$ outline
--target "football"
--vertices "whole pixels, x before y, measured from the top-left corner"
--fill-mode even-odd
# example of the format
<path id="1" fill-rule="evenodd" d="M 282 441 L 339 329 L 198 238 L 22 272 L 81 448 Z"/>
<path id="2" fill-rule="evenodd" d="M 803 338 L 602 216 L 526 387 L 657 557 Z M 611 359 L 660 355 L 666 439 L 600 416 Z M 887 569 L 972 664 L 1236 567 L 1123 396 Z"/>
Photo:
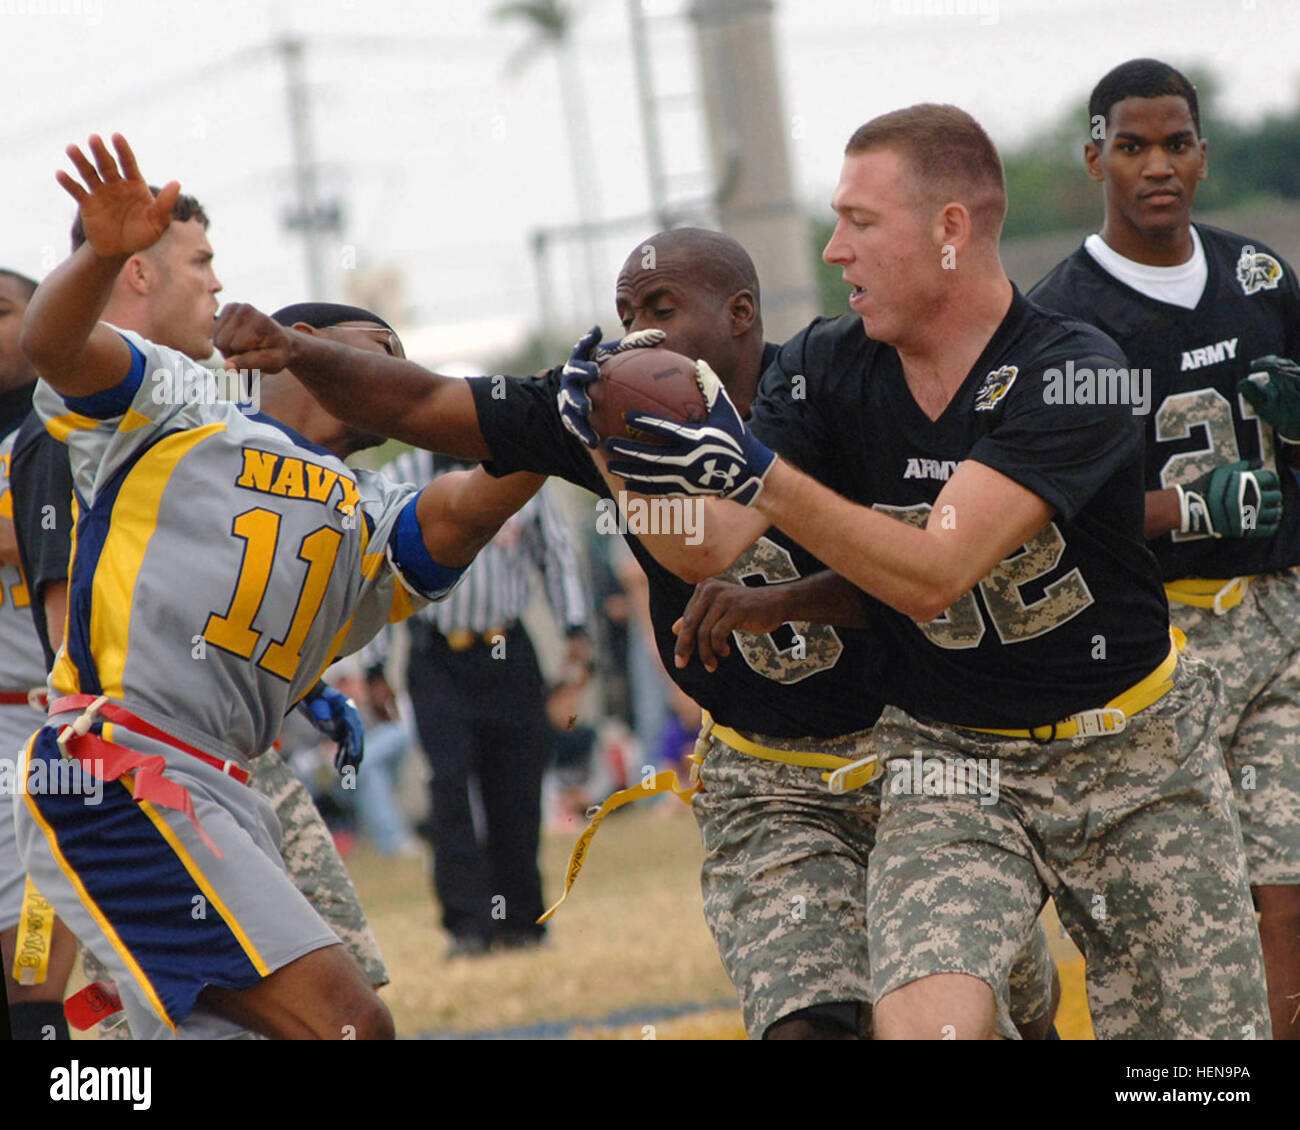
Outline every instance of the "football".
<path id="1" fill-rule="evenodd" d="M 634 348 L 614 355 L 600 364 L 600 379 L 588 387 L 592 406 L 589 416 L 590 425 L 602 441 L 612 438 L 630 438 L 654 442 L 657 438 L 627 426 L 627 413 L 644 412 L 680 423 L 701 424 L 706 416 L 706 406 L 696 378 L 695 362 L 680 354 L 660 348 Z"/>

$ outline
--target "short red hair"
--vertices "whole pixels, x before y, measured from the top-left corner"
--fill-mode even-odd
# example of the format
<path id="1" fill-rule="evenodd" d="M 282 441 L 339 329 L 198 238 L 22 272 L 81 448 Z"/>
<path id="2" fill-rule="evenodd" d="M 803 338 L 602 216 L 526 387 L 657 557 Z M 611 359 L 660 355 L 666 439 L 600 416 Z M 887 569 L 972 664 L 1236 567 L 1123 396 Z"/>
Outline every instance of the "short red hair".
<path id="1" fill-rule="evenodd" d="M 997 241 L 1006 215 L 1007 200 L 1003 168 L 997 150 L 982 127 L 968 113 L 952 105 L 923 103 L 881 115 L 859 127 L 846 144 L 845 156 L 854 156 L 885 147 L 898 153 L 910 170 L 919 198 L 918 203 L 934 210 L 955 201 L 966 207 L 978 232 Z"/>

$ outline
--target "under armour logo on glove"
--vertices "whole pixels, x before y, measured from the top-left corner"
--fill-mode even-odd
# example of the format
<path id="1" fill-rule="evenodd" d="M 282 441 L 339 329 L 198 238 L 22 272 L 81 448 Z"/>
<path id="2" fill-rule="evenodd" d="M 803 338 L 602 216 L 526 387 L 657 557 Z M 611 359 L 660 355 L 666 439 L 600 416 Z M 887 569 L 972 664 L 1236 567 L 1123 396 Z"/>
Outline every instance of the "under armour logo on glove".
<path id="1" fill-rule="evenodd" d="M 704 474 L 701 479 L 701 485 L 708 489 L 714 475 L 720 476 L 722 480 L 721 490 L 725 492 L 730 489 L 737 473 L 734 467 L 725 470 L 717 469 L 717 460 L 711 459 L 704 463 Z"/>
<path id="2" fill-rule="evenodd" d="M 610 439 L 605 448 L 614 457 L 609 464 L 609 472 L 624 479 L 631 490 L 648 495 L 712 495 L 751 505 L 757 498 L 776 455 L 748 431 L 713 370 L 703 360 L 696 362 L 696 373 L 708 413 L 704 424 L 697 426 L 681 424 L 643 413 L 628 413 L 628 425 L 666 442 L 657 443 Z"/>
<path id="3" fill-rule="evenodd" d="M 603 333 L 597 325 L 577 342 L 561 373 L 561 388 L 557 396 L 558 409 L 565 428 L 589 448 L 597 448 L 599 439 L 589 422 L 591 407 L 588 386 L 599 378 L 599 364 L 614 355 L 636 348 L 652 348 L 662 343 L 667 337 L 665 331 L 654 329 L 634 332 L 605 346 L 599 346 Z"/>

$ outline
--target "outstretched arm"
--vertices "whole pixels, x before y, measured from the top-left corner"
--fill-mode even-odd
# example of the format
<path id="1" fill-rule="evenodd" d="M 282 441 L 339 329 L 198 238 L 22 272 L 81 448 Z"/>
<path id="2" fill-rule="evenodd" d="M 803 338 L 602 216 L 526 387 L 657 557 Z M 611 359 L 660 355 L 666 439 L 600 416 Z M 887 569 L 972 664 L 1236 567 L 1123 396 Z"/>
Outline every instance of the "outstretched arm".
<path id="1" fill-rule="evenodd" d="M 155 199 L 137 166 L 131 148 L 119 133 L 112 138 L 118 157 L 116 162 L 101 138 L 92 134 L 89 144 L 95 164 L 74 144 L 66 150 L 86 187 L 61 170 L 56 175 L 61 186 L 77 201 L 88 241 L 46 277 L 29 303 L 22 335 L 22 350 L 42 376 L 63 396 L 86 397 L 119 383 L 131 369 L 131 352 L 123 338 L 98 320 L 109 300 L 117 276 L 131 255 L 153 245 L 169 227 L 172 209 L 181 187 L 177 181 L 170 182 Z"/>
<path id="2" fill-rule="evenodd" d="M 480 467 L 471 470 L 447 472 L 421 490 L 415 510 L 426 546 L 434 561 L 450 569 L 468 566 L 475 556 L 495 535 L 503 524 L 538 492 L 546 477 L 522 472 L 495 479 Z"/>
<path id="3" fill-rule="evenodd" d="M 308 387 L 326 409 L 360 429 L 395 438 L 424 449 L 475 460 L 492 458 L 478 424 L 477 410 L 467 381 L 438 375 L 404 359 L 356 349 L 323 337 L 286 328 L 248 304 L 235 303 L 224 306 L 215 324 L 214 343 L 230 367 L 272 373 L 287 369 Z"/>
<path id="4" fill-rule="evenodd" d="M 604 446 L 615 456 L 608 468 L 635 488 L 655 494 L 723 497 L 745 503 L 844 578 L 920 623 L 937 618 L 1009 554 L 1044 527 L 1055 510 L 1046 500 L 999 471 L 967 457 L 939 493 L 924 529 L 915 527 L 845 498 L 778 457 L 747 430 L 714 374 L 703 366 L 698 372 L 708 414 L 703 425 L 682 424 L 641 413 L 628 413 L 627 424 L 649 435 L 649 440 L 609 439 Z"/>
<path id="5" fill-rule="evenodd" d="M 938 496 L 926 526 L 920 529 L 848 500 L 778 458 L 755 505 L 774 524 L 841 575 L 920 623 L 935 619 L 1006 557 L 1044 527 L 1053 516 L 1053 508 L 1041 497 L 997 471 L 970 459 L 963 462 Z"/>

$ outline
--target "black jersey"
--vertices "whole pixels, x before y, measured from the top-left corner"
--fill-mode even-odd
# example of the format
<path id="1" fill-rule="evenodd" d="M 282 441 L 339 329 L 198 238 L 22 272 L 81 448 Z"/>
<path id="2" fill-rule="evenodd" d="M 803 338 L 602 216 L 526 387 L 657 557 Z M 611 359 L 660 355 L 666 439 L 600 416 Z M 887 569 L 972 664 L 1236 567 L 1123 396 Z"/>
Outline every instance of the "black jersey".
<path id="1" fill-rule="evenodd" d="M 750 420 L 754 433 L 816 479 L 852 500 L 922 526 L 947 480 L 967 457 L 993 468 L 1040 496 L 1056 510 L 1053 520 L 935 620 L 921 624 L 875 600 L 869 618 L 893 647 L 887 698 L 914 716 L 959 725 L 1012 729 L 1047 724 L 1083 709 L 1099 707 L 1152 671 L 1169 652 L 1168 610 L 1153 558 L 1143 543 L 1142 444 L 1140 423 L 1127 407 L 1049 404 L 1044 378 L 1055 367 L 1124 364 L 1115 344 L 1093 328 L 1037 308 L 1016 291 L 1009 312 L 943 414 L 931 422 L 908 390 L 896 350 L 868 338 L 857 315 L 816 321 L 782 348 L 777 363 L 766 371 Z"/>
<path id="2" fill-rule="evenodd" d="M 720 658 L 715 673 L 708 673 L 695 655 L 681 671 L 674 666 L 675 637 L 671 629 L 693 594 L 694 587 L 660 565 L 635 536 L 634 521 L 629 520 L 625 541 L 648 577 L 650 610 L 657 650 L 671 678 L 720 724 L 753 733 L 784 738 L 832 738 L 873 726 L 883 705 L 879 695 L 879 650 L 865 631 L 804 623 L 782 625 L 770 634 L 733 633 L 731 655 Z M 601 529 L 618 521 L 609 489 L 582 444 L 564 428 L 556 403 L 560 377 L 558 368 L 543 377 L 523 379 L 490 377 L 470 379 L 482 432 L 494 459 L 484 466 L 495 475 L 526 471 L 561 477 L 606 499 Z M 821 562 L 772 528 L 722 576 L 746 584 L 791 581 L 825 569 Z M 775 358 L 776 346 L 769 346 L 763 363 Z"/>
<path id="3" fill-rule="evenodd" d="M 15 532 L 22 569 L 28 585 L 34 622 L 45 656 L 46 670 L 53 668 L 55 654 L 50 644 L 43 595 L 47 584 L 67 580 L 71 549 L 73 480 L 66 446 L 52 437 L 35 411 L 29 411 L 22 421 L 14 441 L 10 476 Z"/>
<path id="4" fill-rule="evenodd" d="M 1165 581 L 1192 577 L 1221 578 L 1278 571 L 1300 563 L 1300 484 L 1278 460 L 1280 442 L 1237 391 L 1238 382 L 1250 372 L 1250 361 L 1270 352 L 1300 358 L 1300 292 L 1294 271 L 1268 249 L 1242 236 L 1197 224 L 1207 263 L 1207 283 L 1197 307 L 1188 310 L 1144 295 L 1112 276 L 1081 246 L 1037 284 L 1029 296 L 1039 304 L 1092 323 L 1114 339 L 1126 353 L 1130 367 L 1149 374 L 1150 399 L 1146 425 L 1146 489 L 1153 490 L 1188 484 L 1217 466 L 1244 458 L 1278 472 L 1284 498 L 1279 531 L 1269 539 L 1213 538 L 1206 535 L 1165 534 L 1151 541 Z"/>

